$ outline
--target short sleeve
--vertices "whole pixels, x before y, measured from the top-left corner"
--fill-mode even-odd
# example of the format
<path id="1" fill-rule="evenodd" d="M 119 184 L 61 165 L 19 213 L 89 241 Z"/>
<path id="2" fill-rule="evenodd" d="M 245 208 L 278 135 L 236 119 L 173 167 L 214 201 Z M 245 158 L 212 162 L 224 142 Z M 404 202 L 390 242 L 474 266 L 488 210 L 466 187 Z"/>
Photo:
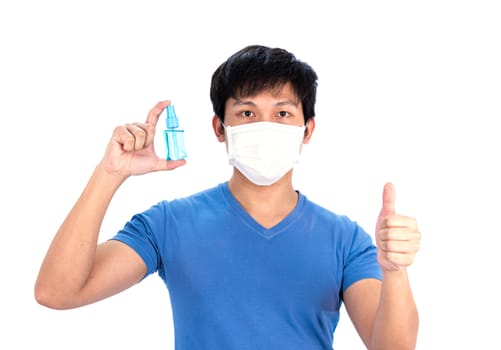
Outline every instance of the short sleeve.
<path id="1" fill-rule="evenodd" d="M 157 220 L 162 217 L 162 206 L 158 204 L 142 213 L 135 214 L 112 239 L 125 243 L 138 253 L 145 263 L 147 267 L 147 275 L 157 272 L 161 267 L 161 260 L 159 252 L 159 246 L 155 232 L 163 232 L 163 228 L 159 226 L 164 225 L 165 220 Z"/>
<path id="2" fill-rule="evenodd" d="M 377 247 L 373 244 L 371 236 L 358 225 L 356 225 L 353 234 L 350 248 L 344 264 L 343 275 L 342 290 L 343 294 L 349 286 L 362 279 L 371 278 L 382 280 L 382 271 L 377 259 Z"/>

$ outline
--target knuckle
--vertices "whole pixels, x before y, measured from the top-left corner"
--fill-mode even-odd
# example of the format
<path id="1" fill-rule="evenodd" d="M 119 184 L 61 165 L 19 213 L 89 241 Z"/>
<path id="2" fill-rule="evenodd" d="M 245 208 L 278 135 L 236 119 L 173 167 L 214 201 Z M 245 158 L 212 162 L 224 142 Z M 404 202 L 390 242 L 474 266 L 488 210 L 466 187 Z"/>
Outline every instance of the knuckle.
<path id="1" fill-rule="evenodd" d="M 135 133 L 136 133 L 136 137 L 138 137 L 142 138 L 146 137 L 147 133 L 145 130 L 139 127 L 138 127 Z"/>

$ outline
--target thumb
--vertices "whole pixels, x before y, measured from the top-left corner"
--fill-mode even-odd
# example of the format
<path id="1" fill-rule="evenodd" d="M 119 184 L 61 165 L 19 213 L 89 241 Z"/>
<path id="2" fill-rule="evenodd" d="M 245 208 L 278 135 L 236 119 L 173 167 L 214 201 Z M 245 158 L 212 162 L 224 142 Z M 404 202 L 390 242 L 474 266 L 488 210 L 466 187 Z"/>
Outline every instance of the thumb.
<path id="1" fill-rule="evenodd" d="M 154 167 L 153 171 L 159 171 L 172 170 L 177 168 L 186 164 L 186 160 L 183 159 L 179 160 L 174 160 L 158 159 Z"/>
<path id="2" fill-rule="evenodd" d="M 386 183 L 383 190 L 382 203 L 382 207 L 381 211 L 380 216 L 386 216 L 395 214 L 395 189 L 393 184 L 391 183 Z"/>

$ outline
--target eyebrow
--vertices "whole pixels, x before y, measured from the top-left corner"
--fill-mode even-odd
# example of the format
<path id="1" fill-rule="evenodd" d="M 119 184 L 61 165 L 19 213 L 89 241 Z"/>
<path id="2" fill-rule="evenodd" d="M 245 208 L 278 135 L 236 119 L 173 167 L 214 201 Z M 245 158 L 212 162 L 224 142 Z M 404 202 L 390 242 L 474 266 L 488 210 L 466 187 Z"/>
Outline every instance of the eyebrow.
<path id="1" fill-rule="evenodd" d="M 285 106 L 290 105 L 296 107 L 300 104 L 299 103 L 294 101 L 294 100 L 287 99 L 287 100 L 280 101 L 274 104 L 274 106 Z M 248 106 L 255 106 L 257 105 L 253 102 L 248 100 L 236 99 L 235 98 L 235 103 L 234 101 L 233 106 L 245 105 Z"/>

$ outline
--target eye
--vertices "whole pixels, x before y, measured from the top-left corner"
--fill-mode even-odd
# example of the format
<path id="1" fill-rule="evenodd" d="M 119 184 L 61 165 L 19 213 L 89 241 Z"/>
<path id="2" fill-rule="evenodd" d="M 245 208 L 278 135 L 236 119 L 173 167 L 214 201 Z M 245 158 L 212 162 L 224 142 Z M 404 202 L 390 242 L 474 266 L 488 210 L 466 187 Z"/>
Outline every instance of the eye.
<path id="1" fill-rule="evenodd" d="M 281 118 L 285 118 L 290 116 L 290 113 L 286 111 L 282 111 L 278 112 L 278 117 Z"/>
<path id="2" fill-rule="evenodd" d="M 248 110 L 241 112 L 241 115 L 246 118 L 249 118 L 254 116 L 254 113 L 252 111 Z"/>

